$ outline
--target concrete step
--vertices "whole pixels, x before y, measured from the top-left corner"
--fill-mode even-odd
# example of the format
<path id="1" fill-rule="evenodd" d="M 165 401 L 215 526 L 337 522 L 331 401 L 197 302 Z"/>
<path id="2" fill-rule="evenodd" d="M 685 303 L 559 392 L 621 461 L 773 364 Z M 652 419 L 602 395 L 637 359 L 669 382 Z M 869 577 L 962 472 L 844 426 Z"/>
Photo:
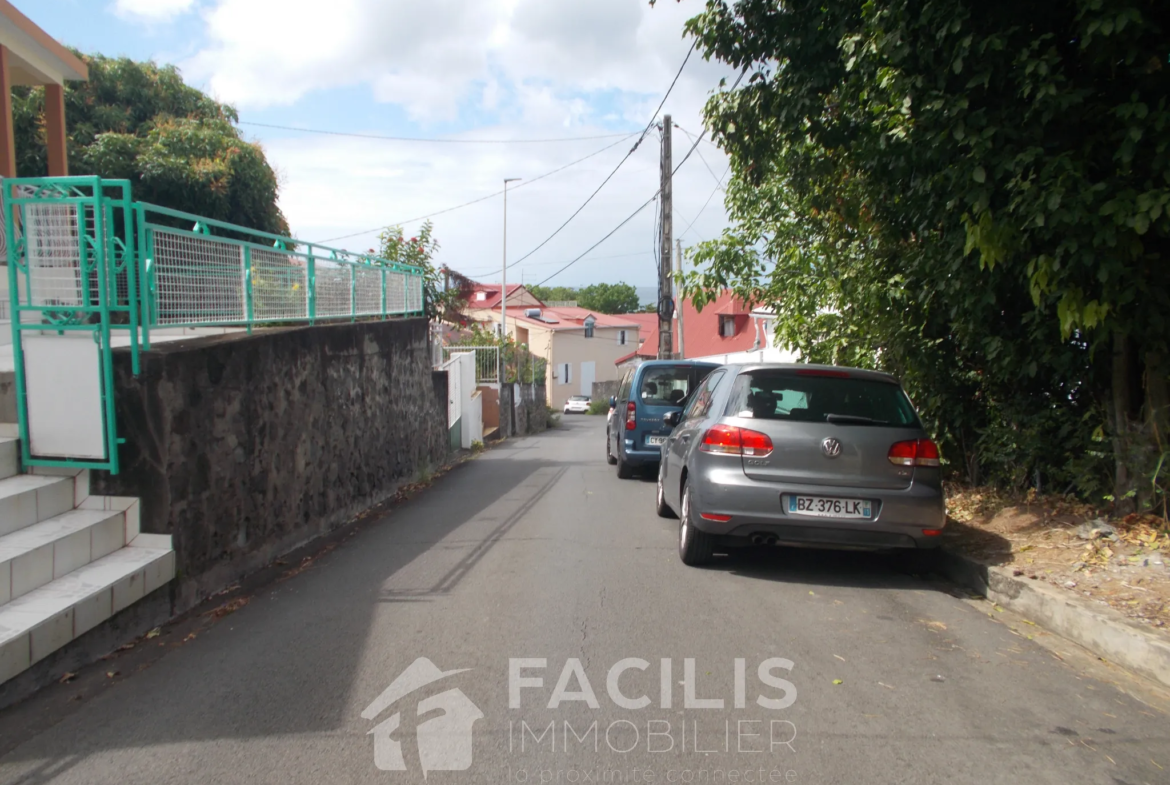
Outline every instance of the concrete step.
<path id="1" fill-rule="evenodd" d="M 133 543 L 50 582 L 0 607 L 0 683 L 4 682 L 173 579 L 175 571 L 175 556 L 167 535 L 139 535 Z"/>
<path id="2" fill-rule="evenodd" d="M 74 508 L 76 504 L 77 477 L 36 475 L 27 474 L 11 476 L 0 480 L 0 536 L 7 535 L 31 525 L 62 514 Z"/>
<path id="3" fill-rule="evenodd" d="M 75 509 L 0 537 L 0 605 L 22 596 L 75 570 L 112 553 L 127 544 L 126 514 L 122 511 Z"/>
<path id="4" fill-rule="evenodd" d="M 16 476 L 20 472 L 19 439 L 15 437 L 0 436 L 0 479 Z"/>

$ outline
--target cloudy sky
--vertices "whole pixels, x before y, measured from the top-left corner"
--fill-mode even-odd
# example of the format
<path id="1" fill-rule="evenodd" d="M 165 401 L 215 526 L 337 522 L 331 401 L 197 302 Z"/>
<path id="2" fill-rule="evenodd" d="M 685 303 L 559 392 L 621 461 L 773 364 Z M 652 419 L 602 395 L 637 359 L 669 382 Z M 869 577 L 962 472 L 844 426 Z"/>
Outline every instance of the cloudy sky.
<path id="1" fill-rule="evenodd" d="M 508 259 L 514 262 L 540 244 L 582 203 L 633 145 L 621 135 L 639 132 L 648 121 L 689 50 L 682 23 L 701 8 L 701 0 L 662 0 L 653 8 L 645 0 L 17 0 L 16 6 L 60 41 L 83 51 L 176 63 L 188 82 L 237 107 L 246 136 L 261 143 L 282 178 L 281 205 L 297 237 L 315 241 L 356 234 L 335 244 L 359 251 L 372 247 L 376 228 L 408 220 L 493 194 L 507 177 L 521 177 L 508 198 Z M 659 136 L 653 131 L 596 199 L 558 237 L 509 272 L 509 279 L 540 283 L 608 233 L 658 190 Z M 497 196 L 434 218 L 441 260 L 479 280 L 498 280 L 502 253 L 502 199 Z M 652 205 L 581 261 L 548 282 L 569 285 L 621 281 L 640 286 L 655 284 Z M 718 235 L 726 223 L 718 181 L 727 173 L 726 157 L 704 141 L 675 178 L 675 232 L 686 245 Z M 694 55 L 663 109 L 688 133 L 702 131 L 701 107 L 728 69 Z M 412 142 L 280 130 L 274 125 L 362 135 L 457 140 L 453 142 Z M 692 146 L 686 134 L 675 129 L 675 162 Z M 528 181 L 593 153 L 599 154 L 537 182 Z M 498 144 L 498 140 L 556 140 Z"/>

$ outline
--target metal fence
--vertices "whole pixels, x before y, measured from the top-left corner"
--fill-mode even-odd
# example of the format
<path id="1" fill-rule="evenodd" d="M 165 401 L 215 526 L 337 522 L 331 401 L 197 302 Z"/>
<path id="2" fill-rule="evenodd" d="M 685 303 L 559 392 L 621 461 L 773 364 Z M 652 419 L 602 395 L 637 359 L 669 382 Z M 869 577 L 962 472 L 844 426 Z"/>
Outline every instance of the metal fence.
<path id="1" fill-rule="evenodd" d="M 334 319 L 399 316 L 423 312 L 423 275 L 417 268 L 366 255 L 297 241 L 147 204 L 134 203 L 143 239 L 145 278 L 149 317 L 147 325 L 184 327 L 263 324 Z M 175 228 L 172 223 L 191 220 L 192 228 Z"/>
<path id="2" fill-rule="evenodd" d="M 475 376 L 477 384 L 494 384 L 499 382 L 499 346 L 443 346 L 442 351 L 442 358 L 445 363 L 453 354 L 470 353 L 475 353 Z"/>
<path id="3" fill-rule="evenodd" d="M 132 200 L 130 181 L 85 177 L 17 178 L 4 180 L 3 237 L 8 264 L 10 312 L 23 457 L 26 465 L 83 465 L 117 471 L 117 437 L 114 419 L 111 349 L 116 337 L 127 335 L 135 374 L 139 369 L 139 349 L 149 349 L 152 330 L 183 327 L 251 327 L 287 323 L 311 323 L 334 319 L 383 318 L 421 314 L 424 310 L 424 275 L 421 269 L 368 254 L 358 254 Z M 101 419 L 105 445 L 103 459 L 83 461 L 30 454 L 23 336 L 48 334 L 91 332 L 99 354 Z"/>

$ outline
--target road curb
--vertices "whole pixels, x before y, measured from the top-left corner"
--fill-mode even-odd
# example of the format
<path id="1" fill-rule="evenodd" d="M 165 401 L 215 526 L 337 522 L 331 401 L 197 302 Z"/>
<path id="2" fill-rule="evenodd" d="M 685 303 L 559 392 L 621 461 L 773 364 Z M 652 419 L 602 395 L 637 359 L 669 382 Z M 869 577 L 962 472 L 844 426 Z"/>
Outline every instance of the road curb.
<path id="1" fill-rule="evenodd" d="M 953 551 L 941 550 L 939 566 L 947 578 L 1028 619 L 1045 628 L 1087 648 L 1098 656 L 1170 687 L 1170 639 L 1130 621 L 1112 608 L 1094 606 L 1069 592 L 1038 581 L 1014 576 L 1010 569 L 986 565 Z"/>

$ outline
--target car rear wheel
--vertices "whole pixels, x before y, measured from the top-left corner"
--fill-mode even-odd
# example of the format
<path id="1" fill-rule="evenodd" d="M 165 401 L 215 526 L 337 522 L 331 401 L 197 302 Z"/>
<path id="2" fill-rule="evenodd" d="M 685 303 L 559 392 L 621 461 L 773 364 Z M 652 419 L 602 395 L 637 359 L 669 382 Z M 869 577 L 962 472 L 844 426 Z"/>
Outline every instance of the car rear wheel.
<path id="1" fill-rule="evenodd" d="M 691 491 L 689 481 L 683 486 L 679 532 L 679 553 L 681 561 L 688 566 L 702 566 L 710 563 L 714 554 L 714 538 L 694 526 L 693 519 L 694 513 L 691 502 Z"/>
<path id="2" fill-rule="evenodd" d="M 617 463 L 617 459 L 612 455 L 610 444 L 610 434 L 607 430 L 606 441 L 606 460 L 609 465 L 613 465 Z"/>
<path id="3" fill-rule="evenodd" d="M 663 479 L 662 474 L 662 464 L 660 464 L 660 469 L 658 475 L 656 495 L 656 512 L 659 517 L 666 518 L 676 518 L 677 516 L 665 500 Z"/>

